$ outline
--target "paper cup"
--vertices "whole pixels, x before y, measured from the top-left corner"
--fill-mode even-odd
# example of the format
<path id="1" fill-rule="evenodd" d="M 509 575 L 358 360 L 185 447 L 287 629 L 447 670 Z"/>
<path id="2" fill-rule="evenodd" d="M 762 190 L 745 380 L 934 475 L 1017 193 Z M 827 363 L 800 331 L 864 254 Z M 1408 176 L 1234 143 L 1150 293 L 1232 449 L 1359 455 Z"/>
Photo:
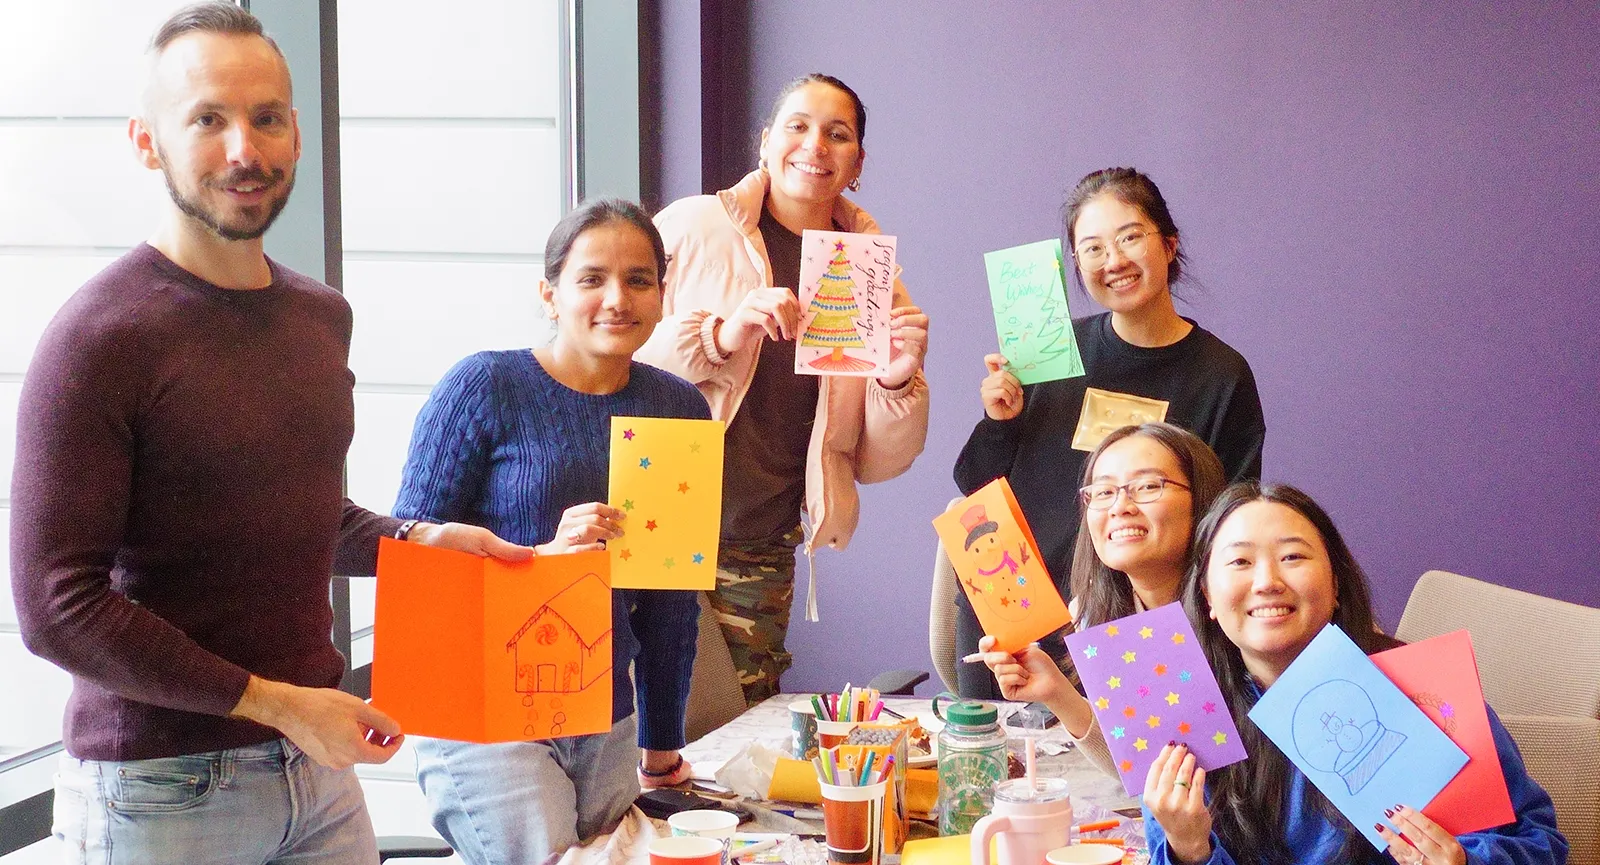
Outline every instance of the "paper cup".
<path id="1" fill-rule="evenodd" d="M 841 865 L 879 865 L 883 851 L 884 807 L 888 781 L 853 787 L 821 784 L 825 836 L 829 862 Z"/>
<path id="2" fill-rule="evenodd" d="M 675 836 L 664 838 L 658 838 L 650 842 L 647 849 L 651 865 L 720 865 L 724 848 L 723 842 L 716 838 L 693 836 Z"/>
<path id="3" fill-rule="evenodd" d="M 817 739 L 821 748 L 832 748 L 842 744 L 859 723 L 854 721 L 830 721 L 819 718 L 816 721 Z"/>
<path id="4" fill-rule="evenodd" d="M 792 738 L 791 756 L 798 760 L 808 761 L 818 754 L 817 731 L 817 719 L 813 703 L 808 699 L 800 699 L 789 703 Z"/>
<path id="5" fill-rule="evenodd" d="M 673 836 L 695 836 L 722 839 L 732 839 L 738 823 L 738 816 L 730 812 L 718 810 L 705 809 L 685 811 L 670 815 L 667 821 Z"/>
<path id="6" fill-rule="evenodd" d="M 1077 844 L 1054 849 L 1047 853 L 1046 860 L 1049 865 L 1116 865 L 1124 859 L 1124 849 L 1119 846 L 1100 844 Z"/>

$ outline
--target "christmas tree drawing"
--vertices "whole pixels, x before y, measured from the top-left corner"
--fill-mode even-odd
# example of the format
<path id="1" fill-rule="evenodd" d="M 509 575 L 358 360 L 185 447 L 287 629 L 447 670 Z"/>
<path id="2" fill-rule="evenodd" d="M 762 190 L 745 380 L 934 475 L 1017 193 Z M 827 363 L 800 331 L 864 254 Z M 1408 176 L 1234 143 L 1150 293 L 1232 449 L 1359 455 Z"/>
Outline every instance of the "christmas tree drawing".
<path id="1" fill-rule="evenodd" d="M 831 350 L 830 354 L 821 356 L 810 362 L 811 367 L 828 372 L 857 372 L 873 369 L 875 365 L 870 361 L 844 354 L 844 349 L 867 347 L 854 325 L 861 313 L 855 297 L 855 284 L 843 241 L 836 241 L 833 256 L 819 282 L 817 292 L 810 302 L 807 311 L 812 317 L 800 341 L 801 346 Z"/>

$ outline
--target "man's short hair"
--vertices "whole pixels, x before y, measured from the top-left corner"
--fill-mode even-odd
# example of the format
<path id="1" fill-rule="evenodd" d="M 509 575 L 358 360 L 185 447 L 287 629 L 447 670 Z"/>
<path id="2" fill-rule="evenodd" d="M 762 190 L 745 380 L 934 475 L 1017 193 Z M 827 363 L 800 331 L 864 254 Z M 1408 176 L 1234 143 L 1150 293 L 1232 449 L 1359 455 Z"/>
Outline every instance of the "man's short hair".
<path id="1" fill-rule="evenodd" d="M 173 41 L 183 35 L 194 32 L 254 36 L 264 39 L 282 59 L 283 53 L 274 40 L 266 35 L 259 19 L 229 0 L 206 0 L 179 9 L 164 22 L 151 39 L 149 53 L 157 56 Z"/>

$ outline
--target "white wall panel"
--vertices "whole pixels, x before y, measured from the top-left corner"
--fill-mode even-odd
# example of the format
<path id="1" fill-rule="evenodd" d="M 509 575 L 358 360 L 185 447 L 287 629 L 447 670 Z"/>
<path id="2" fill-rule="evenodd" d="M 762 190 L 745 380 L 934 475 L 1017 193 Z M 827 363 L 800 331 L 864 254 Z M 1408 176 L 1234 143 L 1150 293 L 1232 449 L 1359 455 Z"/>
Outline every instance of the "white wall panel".
<path id="1" fill-rule="evenodd" d="M 0 255 L 0 310 L 5 311 L 0 317 L 0 373 L 21 373 L 25 371 L 42 331 L 59 308 L 80 286 L 114 259 L 110 257 L 23 255 Z"/>
<path id="2" fill-rule="evenodd" d="M 432 117 L 553 118 L 557 112 L 559 47 L 556 0 L 452 0 L 444 17 L 438 4 L 429 0 L 342 0 L 339 4 L 340 111 L 344 117 Z"/>
<path id="3" fill-rule="evenodd" d="M 539 254 L 560 212 L 559 147 L 555 129 L 411 127 L 390 126 L 366 127 L 345 125 L 342 129 L 343 166 L 344 242 L 346 251 L 433 252 Z"/>
<path id="4" fill-rule="evenodd" d="M 0 497 L 9 497 L 16 449 L 16 439 L 18 408 L 21 390 L 21 382 L 0 382 Z"/>
<path id="5" fill-rule="evenodd" d="M 432 385 L 456 362 L 478 350 L 531 347 L 545 331 L 547 320 L 540 313 L 536 290 L 542 265 L 512 263 L 349 261 L 345 265 L 345 294 L 355 310 L 351 366 L 360 382 Z"/>
<path id="6" fill-rule="evenodd" d="M 353 631 L 373 626 L 375 618 L 375 599 L 377 579 L 356 578 L 349 581 L 351 602 L 350 606 L 351 626 Z M 352 666 L 359 667 L 364 662 L 358 659 L 352 661 Z M 370 661 L 370 648 L 368 657 Z"/>
<path id="7" fill-rule="evenodd" d="M 0 547 L 0 578 L 0 609 L 0 627 L 14 625 L 17 621 L 10 579 L 10 520 L 12 512 L 10 508 L 0 508 Z"/>
<path id="8" fill-rule="evenodd" d="M 0 245 L 49 246 L 132 246 L 145 239 L 157 223 L 166 194 L 159 172 L 145 169 L 136 162 L 122 123 L 101 125 L 43 126 L 24 125 L 0 127 L 0 232 Z"/>
<path id="9" fill-rule="evenodd" d="M 27 651 L 18 633 L 0 633 L 0 694 L 7 695 L 0 703 L 0 746 L 10 750 L 28 749 L 60 740 L 62 715 L 71 687 L 70 675 Z"/>
<path id="10" fill-rule="evenodd" d="M 360 393 L 356 394 L 356 432 L 347 463 L 348 494 L 357 504 L 380 513 L 388 513 L 394 504 L 416 414 L 426 400 L 425 394 Z"/>
<path id="11" fill-rule="evenodd" d="M 8 85 L 0 89 L 0 116 L 47 117 L 126 116 L 134 111 L 142 78 L 142 57 L 150 37 L 170 12 L 186 4 L 185 0 L 55 0 L 51 2 L 18 2 L 4 3 L 4 26 L 0 26 L 0 80 Z"/>

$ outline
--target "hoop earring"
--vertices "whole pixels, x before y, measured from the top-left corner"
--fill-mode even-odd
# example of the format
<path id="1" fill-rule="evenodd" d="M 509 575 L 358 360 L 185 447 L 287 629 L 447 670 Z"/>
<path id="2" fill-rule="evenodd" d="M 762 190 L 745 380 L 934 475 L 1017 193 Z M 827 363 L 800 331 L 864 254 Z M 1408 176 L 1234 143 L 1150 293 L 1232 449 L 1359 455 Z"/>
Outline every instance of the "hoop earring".
<path id="1" fill-rule="evenodd" d="M 765 157 L 761 157 L 758 161 L 758 166 L 761 170 L 766 171 L 768 170 L 768 166 Z"/>
<path id="2" fill-rule="evenodd" d="M 861 188 L 861 184 L 859 174 L 857 177 L 851 180 L 847 187 L 849 190 L 858 192 Z"/>

